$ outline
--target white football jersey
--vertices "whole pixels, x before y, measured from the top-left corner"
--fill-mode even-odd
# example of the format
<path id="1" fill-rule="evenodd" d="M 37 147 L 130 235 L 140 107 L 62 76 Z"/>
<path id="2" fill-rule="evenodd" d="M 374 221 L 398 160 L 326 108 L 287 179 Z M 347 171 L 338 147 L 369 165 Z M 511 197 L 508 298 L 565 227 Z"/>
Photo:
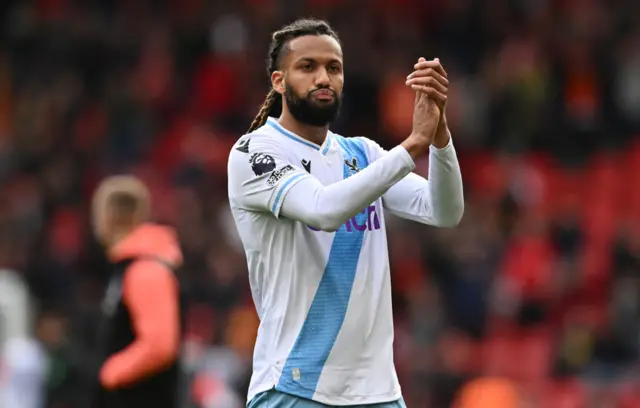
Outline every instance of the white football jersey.
<path id="1" fill-rule="evenodd" d="M 427 180 L 409 172 L 414 168 L 413 160 L 401 146 L 388 152 L 366 138 L 346 138 L 329 132 L 323 145 L 319 146 L 286 130 L 272 117 L 266 125 L 240 139 L 230 153 L 228 168 L 230 205 L 247 257 L 252 295 L 261 322 L 254 351 L 253 372 L 248 397 L 249 401 L 260 392 L 272 389 L 331 405 L 355 405 L 385 402 L 401 399 L 401 392 L 393 362 L 393 326 L 389 261 L 384 213 L 385 208 L 405 217 L 432 224 L 439 223 L 432 212 Z M 314 179 L 323 186 L 331 186 L 355 175 L 353 184 L 341 183 L 344 189 L 366 184 L 387 183 L 373 197 L 380 197 L 342 217 L 343 223 L 332 228 L 335 232 L 326 232 L 293 219 L 306 219 L 302 216 L 286 216 L 282 208 L 285 196 L 298 184 Z M 437 162 L 444 163 L 460 175 L 452 145 Z M 308 197 L 302 197 L 313 211 L 321 213 L 327 208 L 318 209 L 317 190 L 309 190 Z M 362 200 L 363 187 L 355 192 L 344 191 L 334 197 L 354 197 L 352 201 Z M 343 202 L 327 201 L 325 207 L 345 208 L 352 204 L 345 198 Z M 361 172 L 385 154 L 390 155 L 388 164 L 380 163 L 367 172 Z"/>
<path id="2" fill-rule="evenodd" d="M 45 395 L 47 366 L 48 362 L 46 352 L 37 340 L 29 338 L 11 337 L 0 348 L 0 408 L 43 408 L 45 404 Z"/>

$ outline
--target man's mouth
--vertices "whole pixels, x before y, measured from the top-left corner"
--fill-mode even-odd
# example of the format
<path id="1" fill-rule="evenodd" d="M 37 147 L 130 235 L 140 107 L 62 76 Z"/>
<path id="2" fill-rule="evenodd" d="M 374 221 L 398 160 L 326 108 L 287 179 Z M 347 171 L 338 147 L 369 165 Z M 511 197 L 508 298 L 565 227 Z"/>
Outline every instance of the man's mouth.
<path id="1" fill-rule="evenodd" d="M 322 89 L 313 92 L 312 95 L 321 100 L 331 100 L 335 98 L 335 94 L 333 91 L 326 89 Z"/>

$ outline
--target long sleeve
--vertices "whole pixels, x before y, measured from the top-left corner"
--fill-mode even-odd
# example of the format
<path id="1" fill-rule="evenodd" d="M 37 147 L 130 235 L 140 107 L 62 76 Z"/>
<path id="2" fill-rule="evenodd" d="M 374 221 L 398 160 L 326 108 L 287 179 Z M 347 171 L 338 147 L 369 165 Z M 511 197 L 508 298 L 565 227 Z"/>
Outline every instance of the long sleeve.
<path id="1" fill-rule="evenodd" d="M 428 180 L 414 173 L 409 174 L 402 180 L 389 189 L 383 197 L 383 204 L 386 209 L 403 218 L 439 227 L 452 227 L 458 224 L 464 212 L 464 202 L 462 178 L 459 164 L 452 142 L 440 150 L 432 146 L 430 150 L 429 163 L 429 176 Z M 389 153 L 384 153 L 383 158 Z"/>
<path id="2" fill-rule="evenodd" d="M 393 149 L 382 159 L 372 164 L 358 173 L 348 178 L 324 187 L 316 178 L 309 178 L 297 184 L 289 193 L 283 203 L 282 214 L 288 218 L 303 222 L 313 227 L 328 231 L 336 230 L 349 219 L 380 197 L 396 183 L 403 179 L 413 168 L 413 161 L 406 150 L 400 146 Z"/>
<path id="3" fill-rule="evenodd" d="M 111 356 L 102 367 L 100 374 L 100 380 L 104 388 L 113 389 L 137 382 L 152 373 L 172 363 L 177 357 L 179 350 L 179 302 L 178 285 L 173 274 L 162 265 L 154 261 L 137 261 L 126 271 L 123 290 L 123 299 L 131 314 L 136 338 L 133 343 L 123 350 Z"/>
<path id="4" fill-rule="evenodd" d="M 247 156 L 232 150 L 229 163 L 229 193 L 232 204 L 252 211 L 270 211 L 277 217 L 282 216 L 325 231 L 335 231 L 350 218 L 384 194 L 390 187 L 401 180 L 414 169 L 415 165 L 410 155 L 403 147 L 399 146 L 389 151 L 386 155 L 349 178 L 325 186 L 317 179 L 295 165 L 293 161 L 287 159 L 286 153 L 269 138 L 258 138 L 254 136 L 251 140 L 251 150 Z"/>

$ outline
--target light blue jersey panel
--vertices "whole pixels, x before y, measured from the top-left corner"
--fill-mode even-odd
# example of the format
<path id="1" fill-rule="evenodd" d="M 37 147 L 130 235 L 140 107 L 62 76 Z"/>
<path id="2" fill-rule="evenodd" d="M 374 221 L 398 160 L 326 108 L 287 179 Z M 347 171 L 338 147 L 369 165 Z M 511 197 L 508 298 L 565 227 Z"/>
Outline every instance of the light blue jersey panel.
<path id="1" fill-rule="evenodd" d="M 348 229 L 343 224 L 335 234 L 324 273 L 304 323 L 291 352 L 283 368 L 284 369 L 275 390 L 309 399 L 313 397 L 322 371 L 344 321 L 356 272 L 364 235 L 364 231 L 353 228 Z M 335 135 L 336 140 L 342 148 L 344 159 L 344 179 L 348 178 L 359 169 L 363 169 L 369 164 L 363 142 L 358 139 L 348 139 Z M 362 225 L 366 222 L 366 212 L 356 215 L 356 221 Z"/>

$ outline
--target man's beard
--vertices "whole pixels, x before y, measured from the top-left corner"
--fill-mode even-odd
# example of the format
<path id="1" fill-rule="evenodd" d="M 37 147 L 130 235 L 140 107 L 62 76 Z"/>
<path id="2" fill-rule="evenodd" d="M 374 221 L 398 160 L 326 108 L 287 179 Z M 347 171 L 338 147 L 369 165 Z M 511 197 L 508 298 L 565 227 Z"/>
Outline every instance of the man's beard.
<path id="1" fill-rule="evenodd" d="M 325 126 L 337 118 L 339 114 L 341 103 L 341 96 L 334 93 L 334 100 L 330 102 L 320 103 L 313 101 L 311 94 L 319 89 L 310 92 L 304 97 L 299 97 L 290 85 L 286 83 L 285 99 L 288 109 L 296 120 L 307 125 L 319 127 Z"/>

